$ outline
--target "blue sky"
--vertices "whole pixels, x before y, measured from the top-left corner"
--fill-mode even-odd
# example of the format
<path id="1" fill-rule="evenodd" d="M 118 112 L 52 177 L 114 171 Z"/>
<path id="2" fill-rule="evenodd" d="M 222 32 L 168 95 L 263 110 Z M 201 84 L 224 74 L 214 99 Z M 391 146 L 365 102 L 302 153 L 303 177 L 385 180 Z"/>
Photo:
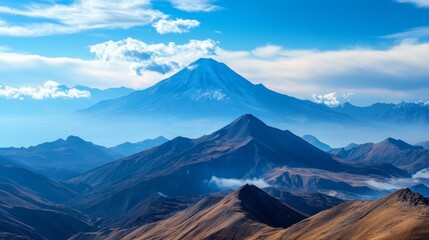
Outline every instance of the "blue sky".
<path id="1" fill-rule="evenodd" d="M 366 105 L 376 101 L 392 102 L 407 101 L 428 101 L 429 79 L 429 0 L 246 0 L 152 0 L 123 0 L 105 1 L 97 0 L 59 1 L 51 0 L 17 1 L 8 0 L 0 2 L 0 83 L 4 86 L 36 86 L 51 81 L 71 86 L 79 84 L 102 88 L 121 86 L 144 88 L 172 74 L 198 57 L 212 57 L 227 64 L 254 83 L 262 83 L 277 91 L 306 99 L 327 99 L 330 104 L 334 98 L 340 102 L 348 99 L 354 104 Z"/>

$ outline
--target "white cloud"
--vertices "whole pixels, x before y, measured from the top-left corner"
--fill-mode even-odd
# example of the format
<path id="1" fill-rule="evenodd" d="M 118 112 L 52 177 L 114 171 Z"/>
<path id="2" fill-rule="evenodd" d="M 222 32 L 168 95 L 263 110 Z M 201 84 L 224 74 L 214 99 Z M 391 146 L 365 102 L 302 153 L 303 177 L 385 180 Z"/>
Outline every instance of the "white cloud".
<path id="1" fill-rule="evenodd" d="M 52 79 L 63 84 L 71 86 L 76 85 L 83 85 L 101 88 L 127 86 L 136 88 L 148 86 L 156 82 L 165 77 L 164 75 L 153 73 L 146 73 L 144 81 L 129 70 L 129 62 L 120 62 L 110 63 L 94 60 L 84 60 L 72 58 L 46 57 L 32 54 L 0 53 L 0 73 L 2 76 L 2 84 L 7 85 L 28 85 L 43 84 L 48 79 Z"/>
<path id="2" fill-rule="evenodd" d="M 220 9 L 220 7 L 213 4 L 217 0 L 170 0 L 173 6 L 174 7 L 180 10 L 190 12 L 211 12 Z"/>
<path id="3" fill-rule="evenodd" d="M 281 46 L 269 45 L 265 45 L 267 46 L 257 48 L 251 52 L 255 55 L 255 56 L 263 58 L 269 58 L 275 56 L 276 56 L 283 50 Z"/>
<path id="4" fill-rule="evenodd" d="M 429 169 L 423 169 L 419 171 L 412 176 L 413 179 L 423 178 L 425 179 L 429 179 Z"/>
<path id="5" fill-rule="evenodd" d="M 350 97 L 355 94 L 352 92 L 348 92 L 346 93 L 345 93 L 341 96 L 343 96 L 343 100 L 344 99 L 348 102 L 350 102 Z"/>
<path id="6" fill-rule="evenodd" d="M 417 7 L 428 8 L 429 8 L 429 0 L 396 0 L 396 2 L 403 3 L 410 3 L 416 5 Z"/>
<path id="7" fill-rule="evenodd" d="M 255 178 L 251 179 L 245 179 L 225 178 L 219 178 L 215 176 L 212 176 L 210 180 L 208 181 L 210 184 L 214 184 L 218 187 L 222 189 L 235 189 L 240 187 L 246 184 L 249 184 L 254 185 L 260 188 L 263 188 L 271 186 L 270 185 L 262 179 Z"/>
<path id="8" fill-rule="evenodd" d="M 429 27 L 427 26 L 423 26 L 425 27 L 421 27 L 413 28 L 407 31 L 393 34 L 388 35 L 383 37 L 383 38 L 394 39 L 417 39 L 429 37 Z"/>
<path id="9" fill-rule="evenodd" d="M 368 180 L 366 183 L 370 186 L 371 186 L 378 189 L 385 190 L 392 190 L 400 188 L 397 185 L 391 184 L 387 182 L 380 182 L 373 180 Z"/>
<path id="10" fill-rule="evenodd" d="M 196 20 L 183 19 L 179 18 L 180 19 L 172 20 L 162 19 L 154 23 L 153 25 L 158 33 L 162 34 L 171 33 L 184 33 L 188 32 L 192 28 L 198 27 L 200 24 L 200 22 Z"/>
<path id="11" fill-rule="evenodd" d="M 87 98 L 91 97 L 91 92 L 84 90 L 79 90 L 75 88 L 67 89 L 61 88 L 59 83 L 52 81 L 47 81 L 41 86 L 34 87 L 30 86 L 22 87 L 16 87 L 6 86 L 0 85 L 0 96 L 9 99 L 18 99 L 22 100 L 28 98 L 39 100 L 46 99 L 50 99 L 63 98 L 68 99 L 83 98 Z"/>
<path id="12" fill-rule="evenodd" d="M 110 41 L 90 46 L 90 51 L 95 54 L 97 59 L 107 62 L 127 62 L 131 63 L 131 67 L 135 71 L 137 75 L 143 75 L 143 73 L 149 71 L 164 74 L 177 70 L 180 68 L 185 66 L 184 63 L 195 60 L 200 57 L 216 55 L 218 48 L 217 43 L 211 39 L 203 40 L 191 40 L 187 43 L 182 45 L 178 45 L 172 42 L 165 44 L 148 44 L 144 42 L 130 38 L 116 42 Z"/>
<path id="13" fill-rule="evenodd" d="M 50 4 L 32 3 L 24 5 L 20 8 L 13 8 L 5 6 L 0 6 L 0 13 L 12 15 L 24 16 L 34 20 L 24 24 L 19 25 L 4 21 L 0 21 L 0 35 L 17 36 L 41 36 L 55 34 L 64 34 L 73 33 L 85 30 L 105 28 L 119 28 L 126 29 L 131 27 L 148 25 L 154 21 L 166 17 L 161 11 L 151 9 L 150 0 L 115 0 L 111 1 L 93 0 L 77 0 L 69 5 L 61 4 Z"/>
<path id="14" fill-rule="evenodd" d="M 315 94 L 312 95 L 313 100 L 317 103 L 322 103 L 329 106 L 336 106 L 340 104 L 336 96 L 336 92 L 330 92 L 332 93 L 327 93 L 323 95 L 319 95 Z"/>

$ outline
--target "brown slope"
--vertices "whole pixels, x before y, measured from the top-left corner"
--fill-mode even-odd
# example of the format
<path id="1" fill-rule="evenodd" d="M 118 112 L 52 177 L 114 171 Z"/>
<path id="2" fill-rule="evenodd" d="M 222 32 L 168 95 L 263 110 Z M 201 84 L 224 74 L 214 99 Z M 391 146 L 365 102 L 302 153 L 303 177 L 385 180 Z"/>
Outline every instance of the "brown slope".
<path id="1" fill-rule="evenodd" d="M 205 198 L 194 206 L 187 209 L 170 218 L 158 223 L 150 224 L 137 229 L 126 235 L 124 239 L 213 239 L 245 239 L 264 229 L 279 228 L 285 228 L 305 218 L 306 216 L 287 206 L 258 188 L 251 185 L 246 185 L 227 196 L 218 202 L 211 199 L 213 198 Z"/>
<path id="2" fill-rule="evenodd" d="M 281 231 L 268 231 L 255 237 L 274 239 L 303 239 L 307 240 L 316 239 L 408 239 L 429 239 L 429 200 L 418 194 L 413 192 L 408 189 L 402 189 L 383 198 L 372 202 L 350 202 L 342 204 L 330 210 L 324 211 L 286 229 Z"/>

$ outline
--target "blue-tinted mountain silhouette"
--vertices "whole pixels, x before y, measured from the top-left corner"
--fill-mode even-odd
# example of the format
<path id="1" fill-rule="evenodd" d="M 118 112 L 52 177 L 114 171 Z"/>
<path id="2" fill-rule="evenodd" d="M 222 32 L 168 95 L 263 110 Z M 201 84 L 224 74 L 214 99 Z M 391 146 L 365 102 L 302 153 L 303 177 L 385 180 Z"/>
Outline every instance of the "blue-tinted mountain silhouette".
<path id="1" fill-rule="evenodd" d="M 368 121 L 374 123 L 407 124 L 425 124 L 429 123 L 429 105 L 422 103 L 411 103 L 403 102 L 399 104 L 377 103 L 370 106 L 365 107 L 361 107 L 355 106 L 348 102 L 332 109 L 338 112 L 347 115 L 357 119 L 364 121 Z"/>
<path id="2" fill-rule="evenodd" d="M 304 135 L 302 138 L 314 146 L 315 146 L 320 149 L 327 152 L 328 151 L 332 150 L 332 148 L 327 144 L 322 142 L 314 136 L 310 135 Z"/>
<path id="3" fill-rule="evenodd" d="M 414 173 L 425 168 L 429 168 L 429 150 L 425 149 L 421 146 L 414 146 L 398 139 L 389 138 L 379 143 L 368 143 L 359 145 L 349 149 L 341 148 L 331 150 L 330 152 L 342 158 L 351 160 L 362 163 L 375 164 L 384 163 L 388 163 L 400 168 Z"/>
<path id="4" fill-rule="evenodd" d="M 127 143 L 120 144 L 114 147 L 108 148 L 114 151 L 122 154 L 126 156 L 132 155 L 139 152 L 158 146 L 168 141 L 169 140 L 162 136 L 152 139 L 148 139 L 135 143 L 125 142 Z"/>
<path id="5" fill-rule="evenodd" d="M 103 101 L 81 112 L 92 114 L 100 114 L 110 116 L 172 117 L 190 119 L 210 117 L 225 118 L 229 119 L 246 113 L 250 113 L 266 117 L 284 119 L 297 122 L 314 121 L 342 121 L 350 119 L 346 116 L 336 112 L 323 105 L 301 100 L 269 90 L 261 84 L 254 85 L 224 64 L 211 59 L 199 59 L 169 78 L 162 81 L 144 90 L 134 92 L 126 96 L 115 99 Z"/>
<path id="6" fill-rule="evenodd" d="M 35 171 L 54 179 L 64 179 L 81 173 L 125 156 L 127 156 L 101 146 L 99 146 L 75 136 L 70 136 L 65 140 L 61 139 L 51 142 L 44 143 L 36 146 L 25 148 L 0 148 L 0 154 Z"/>

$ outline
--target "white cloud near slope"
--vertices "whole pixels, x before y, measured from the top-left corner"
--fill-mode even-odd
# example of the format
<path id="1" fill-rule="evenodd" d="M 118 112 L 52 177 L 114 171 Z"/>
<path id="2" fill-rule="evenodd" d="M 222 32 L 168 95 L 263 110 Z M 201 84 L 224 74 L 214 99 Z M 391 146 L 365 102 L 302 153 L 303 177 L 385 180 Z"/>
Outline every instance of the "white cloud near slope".
<path id="1" fill-rule="evenodd" d="M 256 178 L 250 179 L 245 179 L 225 178 L 219 178 L 215 176 L 212 176 L 208 183 L 216 185 L 218 188 L 223 189 L 236 189 L 246 184 L 249 184 L 254 185 L 260 188 L 264 188 L 270 186 L 265 180 Z"/>
<path id="2" fill-rule="evenodd" d="M 337 99 L 336 92 L 330 92 L 332 93 L 327 93 L 323 95 L 314 94 L 312 95 L 313 99 L 314 102 L 318 103 L 322 103 L 329 106 L 336 106 L 340 104 L 340 101 Z"/>
<path id="3" fill-rule="evenodd" d="M 148 44 L 144 42 L 130 38 L 119 41 L 110 41 L 90 46 L 90 52 L 95 53 L 96 59 L 107 62 L 129 62 L 132 69 L 138 75 L 144 75 L 145 72 L 155 72 L 163 74 L 166 74 L 179 69 L 185 66 L 185 63 L 195 60 L 200 57 L 209 56 L 214 56 L 218 50 L 218 47 L 216 42 L 210 39 L 204 40 L 191 40 L 187 43 L 181 45 L 171 42 L 167 44 Z"/>

